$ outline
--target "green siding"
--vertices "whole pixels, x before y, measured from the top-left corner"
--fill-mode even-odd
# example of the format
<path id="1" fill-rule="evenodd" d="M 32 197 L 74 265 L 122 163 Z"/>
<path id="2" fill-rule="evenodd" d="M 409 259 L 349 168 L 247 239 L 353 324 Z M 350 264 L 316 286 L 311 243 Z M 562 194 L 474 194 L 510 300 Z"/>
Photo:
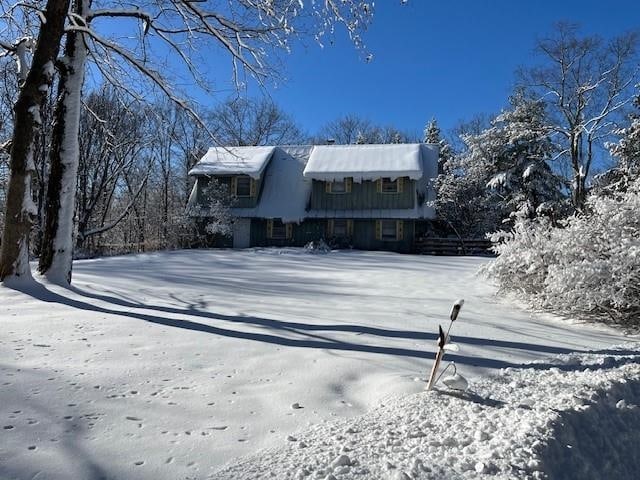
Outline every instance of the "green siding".
<path id="1" fill-rule="evenodd" d="M 257 206 L 262 188 L 262 178 L 256 181 L 256 189 L 257 195 L 254 197 L 242 197 L 234 198 L 232 207 L 237 208 L 252 208 Z M 204 204 L 203 193 L 204 188 L 209 184 L 210 178 L 205 176 L 199 176 L 197 179 L 197 204 L 206 207 Z M 230 190 L 233 176 L 214 176 L 213 178 L 221 184 L 227 186 Z"/>
<path id="2" fill-rule="evenodd" d="M 403 252 L 409 252 L 413 243 L 414 229 L 414 220 L 404 220 L 403 231 L 403 239 L 399 241 L 384 241 L 375 239 L 375 231 L 376 219 L 355 219 L 354 224 L 353 247 L 358 249 L 367 250 L 385 250 Z"/>
<path id="3" fill-rule="evenodd" d="M 292 238 L 288 239 L 271 239 L 267 238 L 267 220 L 263 219 L 252 219 L 251 224 L 251 246 L 303 246 L 312 241 L 324 238 L 325 233 L 324 224 L 327 222 L 323 220 L 311 220 L 305 221 L 300 224 L 293 224 L 292 231 Z"/>
<path id="4" fill-rule="evenodd" d="M 326 237 L 327 220 L 323 219 L 306 220 L 300 224 L 293 224 L 292 239 L 267 239 L 267 220 L 261 219 L 252 219 L 251 226 L 251 246 L 303 246 L 312 241 Z M 403 239 L 399 241 L 383 241 L 375 239 L 375 219 L 354 219 L 353 236 L 350 243 L 353 248 L 365 250 L 385 250 L 403 252 L 409 252 L 413 243 L 414 231 L 414 220 L 404 220 Z"/>
<path id="5" fill-rule="evenodd" d="M 310 203 L 310 209 L 315 210 L 359 210 L 382 209 L 408 209 L 414 207 L 416 187 L 416 182 L 405 177 L 403 181 L 403 192 L 395 194 L 377 192 L 376 181 L 364 181 L 360 183 L 352 182 L 352 191 L 349 193 L 337 194 L 325 193 L 325 182 L 313 180 L 312 193 Z"/>

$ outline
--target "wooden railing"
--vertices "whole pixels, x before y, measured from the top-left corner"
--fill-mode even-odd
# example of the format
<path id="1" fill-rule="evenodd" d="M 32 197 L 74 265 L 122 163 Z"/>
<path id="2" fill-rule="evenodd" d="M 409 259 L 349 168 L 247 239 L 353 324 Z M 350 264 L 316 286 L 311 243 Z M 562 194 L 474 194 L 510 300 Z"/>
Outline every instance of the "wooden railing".
<path id="1" fill-rule="evenodd" d="M 444 238 L 429 237 L 415 240 L 413 244 L 413 252 L 421 254 L 442 255 L 493 255 L 491 248 L 492 244 L 490 240 L 473 238 L 474 239 Z"/>

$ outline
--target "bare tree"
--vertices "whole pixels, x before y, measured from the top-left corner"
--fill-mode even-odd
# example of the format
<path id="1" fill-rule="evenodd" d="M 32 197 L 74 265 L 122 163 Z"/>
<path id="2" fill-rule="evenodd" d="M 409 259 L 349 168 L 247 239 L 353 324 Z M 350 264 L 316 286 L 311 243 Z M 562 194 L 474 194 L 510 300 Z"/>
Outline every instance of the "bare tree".
<path id="1" fill-rule="evenodd" d="M 321 128 L 319 133 L 314 140 L 314 143 L 323 144 L 328 142 L 332 142 L 338 144 L 379 144 L 402 143 L 414 142 L 419 141 L 417 135 L 412 134 L 402 131 L 391 125 L 384 126 L 376 125 L 369 121 L 354 114 L 349 114 L 329 122 Z"/>
<path id="2" fill-rule="evenodd" d="M 88 240 L 113 228 L 126 217 L 133 206 L 131 201 L 126 199 L 121 201 L 121 196 L 127 197 L 123 182 L 128 172 L 135 166 L 148 164 L 152 128 L 145 125 L 151 109 L 140 105 L 137 101 L 118 94 L 111 88 L 106 87 L 90 94 L 86 100 L 80 123 L 80 146 L 79 179 L 76 190 L 77 232 L 76 249 L 89 250 Z"/>
<path id="3" fill-rule="evenodd" d="M 269 100 L 254 100 L 239 98 L 234 98 L 226 101 L 213 112 L 212 119 L 212 129 L 215 133 L 217 139 L 222 145 L 233 146 L 246 146 L 299 144 L 305 141 L 305 136 L 289 115 L 282 111 L 276 104 Z"/>
<path id="4" fill-rule="evenodd" d="M 596 36 L 580 36 L 576 25 L 561 23 L 556 25 L 553 35 L 538 42 L 537 51 L 544 61 L 541 66 L 520 71 L 520 82 L 546 101 L 552 127 L 561 142 L 561 157 L 567 159 L 570 164 L 572 175 L 569 183 L 574 207 L 580 211 L 584 205 L 587 191 L 587 180 L 594 161 L 594 148 L 610 135 L 615 126 L 616 117 L 632 99 L 632 86 L 638 81 L 639 68 L 637 57 L 637 33 L 624 34 L 607 42 Z"/>
<path id="5" fill-rule="evenodd" d="M 14 22 L 13 10 L 30 12 L 41 20 L 31 68 L 26 74 L 25 51 L 34 44 L 30 39 L 6 41 L 0 39 L 0 46 L 7 51 L 14 51 L 20 62 L 19 72 L 24 83 L 18 100 L 12 148 L 11 177 L 7 205 L 7 213 L 0 260 L 0 278 L 29 275 L 27 242 L 33 214 L 29 179 L 33 163 L 29 159 L 34 136 L 34 108 L 38 108 L 47 89 L 39 90 L 40 85 L 50 85 L 53 69 L 42 69 L 47 65 L 53 66 L 65 32 L 69 35 L 61 75 L 65 83 L 58 97 L 61 115 L 68 116 L 56 131 L 53 142 L 62 146 L 50 159 L 57 164 L 51 190 L 61 196 L 48 211 L 46 239 L 53 247 L 49 247 L 39 270 L 55 281 L 65 283 L 70 280 L 74 201 L 73 174 L 77 167 L 76 145 L 66 149 L 66 141 L 71 141 L 79 107 L 85 56 L 89 56 L 103 77 L 133 95 L 142 96 L 131 77 L 141 79 L 147 92 L 149 83 L 177 104 L 197 116 L 174 88 L 170 70 L 159 65 L 157 52 L 169 50 L 202 88 L 208 89 L 209 80 L 203 76 L 199 63 L 208 47 L 221 48 L 231 57 L 236 75 L 241 71 L 249 72 L 261 83 L 273 73 L 271 58 L 275 51 L 288 51 L 290 39 L 313 28 L 317 39 L 332 33 L 337 25 L 343 25 L 356 46 L 361 46 L 360 32 L 367 26 L 372 14 L 372 4 L 358 0 L 329 0 L 304 4 L 296 0 L 235 2 L 176 0 L 149 0 L 133 6 L 121 0 L 96 0 L 91 8 L 91 0 L 75 0 L 70 13 L 70 0 L 49 0 L 43 12 L 38 2 L 31 4 L 17 2 L 9 8 L 8 21 Z M 138 34 L 122 41 L 107 32 L 113 32 L 109 22 L 132 22 L 140 27 L 131 30 Z"/>

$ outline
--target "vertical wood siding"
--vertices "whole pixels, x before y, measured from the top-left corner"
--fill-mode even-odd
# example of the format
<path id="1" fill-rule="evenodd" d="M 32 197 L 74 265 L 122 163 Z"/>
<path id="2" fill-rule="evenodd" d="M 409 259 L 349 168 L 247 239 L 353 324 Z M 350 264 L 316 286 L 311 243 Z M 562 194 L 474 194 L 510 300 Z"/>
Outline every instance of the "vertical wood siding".
<path id="1" fill-rule="evenodd" d="M 403 187 L 399 193 L 378 193 L 377 182 L 371 181 L 365 181 L 360 183 L 352 182 L 350 193 L 334 194 L 328 193 L 328 183 L 314 180 L 309 208 L 320 210 L 351 210 L 374 209 L 398 209 L 413 208 L 415 200 L 416 182 L 406 177 L 402 181 Z"/>

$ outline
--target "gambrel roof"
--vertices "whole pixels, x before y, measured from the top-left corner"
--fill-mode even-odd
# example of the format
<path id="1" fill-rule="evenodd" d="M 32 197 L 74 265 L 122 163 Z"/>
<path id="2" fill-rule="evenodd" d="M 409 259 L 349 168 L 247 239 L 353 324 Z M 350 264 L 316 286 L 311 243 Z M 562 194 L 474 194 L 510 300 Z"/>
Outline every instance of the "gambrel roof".
<path id="1" fill-rule="evenodd" d="M 232 208 L 233 215 L 242 218 L 267 218 L 280 219 L 284 222 L 300 222 L 306 218 L 435 218 L 435 210 L 428 202 L 435 199 L 433 181 L 437 175 L 438 146 L 429 144 L 389 144 L 385 145 L 348 145 L 300 146 L 211 148 L 203 158 L 188 174 L 196 176 L 239 175 L 245 174 L 262 180 L 262 186 L 257 206 L 248 208 Z M 388 210 L 374 209 L 348 210 L 310 210 L 308 207 L 314 180 L 328 181 L 341 180 L 346 177 L 351 177 L 357 182 L 385 177 L 393 178 L 408 177 L 416 181 L 416 198 L 413 208 Z M 227 155 L 227 151 L 232 151 L 234 155 Z M 252 163 L 256 168 L 247 168 Z"/>

